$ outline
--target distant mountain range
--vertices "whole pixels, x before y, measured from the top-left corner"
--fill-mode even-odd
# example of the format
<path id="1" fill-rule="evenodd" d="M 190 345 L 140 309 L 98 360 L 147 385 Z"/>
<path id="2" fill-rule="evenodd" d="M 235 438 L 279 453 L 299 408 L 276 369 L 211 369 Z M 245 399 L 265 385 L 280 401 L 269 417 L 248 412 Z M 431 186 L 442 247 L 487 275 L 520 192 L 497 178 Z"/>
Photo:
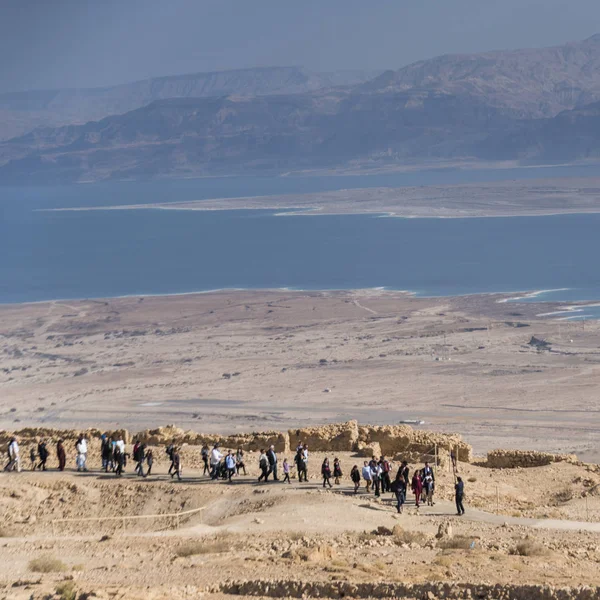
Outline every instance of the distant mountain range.
<path id="1" fill-rule="evenodd" d="M 443 160 L 547 162 L 569 162 L 600 159 L 600 34 L 586 40 L 557 47 L 438 57 L 370 78 L 365 73 L 311 74 L 296 68 L 257 69 L 166 78 L 95 90 L 32 94 L 27 101 L 32 113 L 54 110 L 62 115 L 100 111 L 127 111 L 88 123 L 39 128 L 0 144 L 0 182 L 37 182 L 283 171 L 293 169 L 349 166 L 393 166 Z M 23 111 L 27 94 L 0 96 L 0 111 Z M 122 109 L 137 104 L 135 110 Z"/>
<path id="2" fill-rule="evenodd" d="M 234 95 L 254 96 L 299 93 L 337 86 L 351 85 L 367 81 L 379 73 L 372 71 L 341 71 L 329 73 L 310 72 L 300 67 L 265 67 L 160 77 L 110 87 L 75 89 L 40 90 L 0 94 L 0 141 L 26 133 L 39 126 L 58 126 L 66 124 L 83 124 L 92 120 L 98 120 L 110 115 L 121 114 L 147 105 L 154 101 L 171 98 L 195 98 Z"/>

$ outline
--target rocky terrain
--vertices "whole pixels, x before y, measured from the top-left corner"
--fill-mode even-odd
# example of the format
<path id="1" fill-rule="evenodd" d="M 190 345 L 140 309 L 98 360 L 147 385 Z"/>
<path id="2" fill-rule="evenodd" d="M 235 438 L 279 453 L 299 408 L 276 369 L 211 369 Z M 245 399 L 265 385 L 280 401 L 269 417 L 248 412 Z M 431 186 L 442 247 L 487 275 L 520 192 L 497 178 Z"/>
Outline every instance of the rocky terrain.
<path id="1" fill-rule="evenodd" d="M 172 176 L 181 177 L 241 173 L 280 173 L 292 170 L 323 170 L 341 168 L 360 170 L 401 168 L 506 161 L 527 164 L 598 161 L 597 115 L 599 94 L 600 35 L 556 47 L 437 57 L 364 81 L 364 75 L 312 76 L 299 69 L 270 69 L 152 80 L 95 92 L 40 92 L 29 99 L 15 96 L 0 97 L 0 110 L 12 111 L 23 102 L 49 110 L 54 106 L 72 106 L 72 113 L 90 111 L 106 118 L 81 124 L 81 118 L 61 119 L 62 127 L 39 127 L 0 144 L 0 182 L 63 182 Z M 31 128 L 44 120 L 37 115 L 32 118 Z"/>
<path id="2" fill-rule="evenodd" d="M 18 430 L 23 457 L 42 435 L 49 441 L 64 437 L 69 455 L 67 472 L 57 473 L 53 452 L 47 472 L 0 473 L 0 597 L 7 600 L 162 599 L 255 597 L 396 598 L 433 600 L 450 598 L 527 599 L 593 599 L 600 596 L 598 524 L 600 513 L 600 467 L 559 456 L 540 466 L 497 468 L 484 458 L 459 462 L 458 469 L 466 484 L 467 512 L 463 518 L 453 516 L 453 473 L 446 453 L 440 454 L 436 474 L 436 505 L 417 509 L 411 493 L 404 513 L 398 516 L 390 493 L 377 498 L 362 489 L 355 495 L 348 477 L 351 466 L 364 460 L 354 452 L 333 450 L 340 432 L 356 432 L 356 423 L 311 428 L 297 433 L 322 449 L 309 454 L 309 481 L 300 485 L 293 472 L 291 485 L 256 483 L 258 454 L 250 449 L 246 455 L 247 475 L 236 476 L 231 483 L 202 476 L 199 445 L 182 443 L 183 481 L 172 480 L 166 473 L 168 465 L 163 445 L 151 446 L 156 458 L 152 475 L 144 479 L 134 476 L 130 465 L 122 479 L 99 469 L 99 441 L 91 430 L 88 473 L 73 473 L 75 430 Z M 323 490 L 318 469 L 324 457 L 339 457 L 344 475 L 339 485 Z M 154 431 L 157 441 L 179 433 L 170 427 Z M 396 429 L 390 439 L 402 439 L 407 429 Z M 282 450 L 278 457 L 292 459 L 290 450 Z M 513 452 L 513 456 L 531 456 L 529 452 Z M 403 455 L 398 457 L 392 469 L 394 473 Z M 247 440 L 258 434 L 241 433 Z M 416 459 L 410 469 L 423 465 Z"/>

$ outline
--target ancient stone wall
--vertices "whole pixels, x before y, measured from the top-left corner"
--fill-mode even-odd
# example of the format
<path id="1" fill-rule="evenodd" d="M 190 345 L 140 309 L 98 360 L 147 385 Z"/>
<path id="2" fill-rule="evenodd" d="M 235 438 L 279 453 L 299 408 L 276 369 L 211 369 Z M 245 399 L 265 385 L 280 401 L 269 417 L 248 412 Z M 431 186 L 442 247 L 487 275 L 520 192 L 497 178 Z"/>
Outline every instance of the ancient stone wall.
<path id="1" fill-rule="evenodd" d="M 347 451 L 354 450 L 359 440 L 359 427 L 357 421 L 353 420 L 348 422 L 321 426 L 295 429 L 288 430 L 290 448 L 295 449 L 299 443 L 308 444 L 309 450 L 316 451 Z"/>
<path id="2" fill-rule="evenodd" d="M 165 445 L 173 441 L 178 445 L 186 444 L 196 446 L 217 444 L 226 449 L 241 448 L 245 451 L 256 451 L 274 445 L 277 452 L 288 452 L 295 449 L 299 443 L 307 444 L 310 451 L 334 452 L 339 451 L 356 451 L 365 456 L 379 456 L 396 457 L 400 455 L 417 456 L 432 462 L 436 445 L 440 462 L 444 461 L 451 449 L 457 450 L 459 460 L 467 462 L 472 458 L 471 446 L 464 442 L 459 435 L 417 430 L 405 425 L 376 426 L 360 425 L 354 420 L 347 422 L 307 428 L 292 429 L 284 433 L 275 431 L 242 433 L 232 435 L 204 434 L 170 425 L 133 434 L 123 430 L 107 433 L 122 434 L 127 444 L 137 439 L 151 446 Z M 81 430 L 62 430 L 43 428 L 25 428 L 15 432 L 0 431 L 0 444 L 5 446 L 13 435 L 17 435 L 23 444 L 33 443 L 41 437 L 48 442 L 55 442 L 59 439 L 67 441 L 76 439 Z M 102 432 L 97 429 L 86 429 L 85 433 L 90 441 L 98 440 Z"/>
<path id="3" fill-rule="evenodd" d="M 483 465 L 492 468 L 513 468 L 522 467 L 522 468 L 543 466 L 557 462 L 569 462 L 574 463 L 578 461 L 577 456 L 573 454 L 555 454 L 532 451 L 498 449 L 487 453 L 487 462 Z"/>

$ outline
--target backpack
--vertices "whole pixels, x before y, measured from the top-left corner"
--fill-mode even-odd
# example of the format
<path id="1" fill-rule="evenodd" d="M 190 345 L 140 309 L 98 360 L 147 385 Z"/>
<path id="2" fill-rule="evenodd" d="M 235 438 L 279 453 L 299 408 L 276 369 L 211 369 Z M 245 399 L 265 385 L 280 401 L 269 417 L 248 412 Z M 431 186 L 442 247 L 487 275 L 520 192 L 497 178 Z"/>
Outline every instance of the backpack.
<path id="1" fill-rule="evenodd" d="M 389 473 L 390 469 L 390 465 L 388 461 L 387 460 L 382 462 L 382 469 L 383 473 Z"/>

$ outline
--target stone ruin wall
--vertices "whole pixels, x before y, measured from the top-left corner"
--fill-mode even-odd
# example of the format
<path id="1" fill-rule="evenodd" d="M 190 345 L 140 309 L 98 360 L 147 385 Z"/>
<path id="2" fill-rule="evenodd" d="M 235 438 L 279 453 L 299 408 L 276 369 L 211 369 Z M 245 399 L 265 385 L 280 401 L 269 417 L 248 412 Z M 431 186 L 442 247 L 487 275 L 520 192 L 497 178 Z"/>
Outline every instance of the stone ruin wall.
<path id="1" fill-rule="evenodd" d="M 402 455 L 412 459 L 417 456 L 432 459 L 436 444 L 441 463 L 448 456 L 451 449 L 456 449 L 460 461 L 469 462 L 472 457 L 472 447 L 464 442 L 459 435 L 416 430 L 406 425 L 380 426 L 360 425 L 354 420 L 349 422 L 306 428 L 292 429 L 285 433 L 274 431 L 230 435 L 204 434 L 179 428 L 172 425 L 131 434 L 125 430 L 108 433 L 122 434 L 127 444 L 137 439 L 151 446 L 165 445 L 173 441 L 178 445 L 211 446 L 217 443 L 224 448 L 241 448 L 245 451 L 255 451 L 274 445 L 277 452 L 281 453 L 293 451 L 300 442 L 307 444 L 310 451 L 325 452 L 357 452 L 362 456 L 384 455 L 392 458 Z M 79 433 L 84 431 L 90 441 L 90 450 L 99 447 L 101 431 L 97 429 L 77 430 L 63 430 L 44 428 L 24 428 L 16 432 L 0 431 L 0 444 L 6 445 L 13 435 L 17 435 L 23 447 L 33 443 L 39 438 L 44 438 L 50 445 L 62 438 L 67 449 L 75 442 Z"/>
<path id="2" fill-rule="evenodd" d="M 552 463 L 561 462 L 578 463 L 577 455 L 571 454 L 556 454 L 533 451 L 496 449 L 487 453 L 487 462 L 483 465 L 492 468 L 526 468 L 544 466 L 548 465 Z"/>

